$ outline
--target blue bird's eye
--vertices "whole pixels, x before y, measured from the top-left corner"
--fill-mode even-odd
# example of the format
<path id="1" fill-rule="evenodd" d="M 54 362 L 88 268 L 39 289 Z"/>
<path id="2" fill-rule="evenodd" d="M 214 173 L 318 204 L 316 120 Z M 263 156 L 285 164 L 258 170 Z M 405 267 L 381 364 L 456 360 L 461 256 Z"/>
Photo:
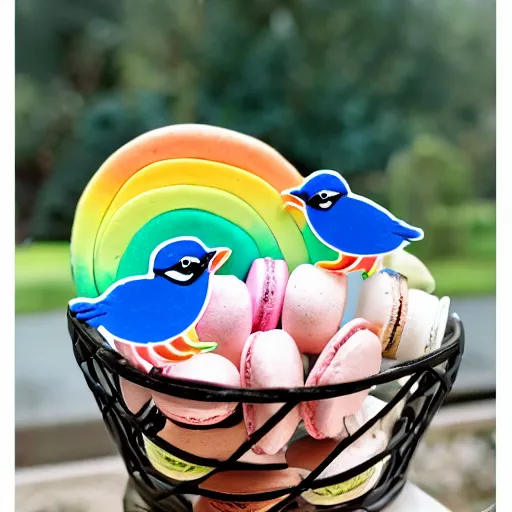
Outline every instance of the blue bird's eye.
<path id="1" fill-rule="evenodd" d="M 198 258 L 190 256 L 182 257 L 180 261 L 182 268 L 186 269 L 188 267 L 193 263 L 198 264 L 200 264 L 200 260 Z"/>
<path id="2" fill-rule="evenodd" d="M 314 195 L 307 203 L 307 205 L 315 209 L 325 211 L 330 209 L 343 195 L 339 192 L 334 191 L 330 190 L 322 190 Z"/>
<path id="3" fill-rule="evenodd" d="M 154 274 L 163 277 L 176 284 L 184 285 L 193 283 L 195 281 L 203 274 L 207 266 L 207 262 L 202 262 L 199 258 L 192 256 L 184 256 L 174 265 L 165 269 L 154 269 Z"/>

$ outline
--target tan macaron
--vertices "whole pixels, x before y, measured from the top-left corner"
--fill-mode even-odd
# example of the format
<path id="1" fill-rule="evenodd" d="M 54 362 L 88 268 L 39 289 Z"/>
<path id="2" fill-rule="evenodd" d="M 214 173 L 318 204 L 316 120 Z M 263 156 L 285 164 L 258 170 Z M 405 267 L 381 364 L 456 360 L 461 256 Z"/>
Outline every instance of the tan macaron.
<path id="1" fill-rule="evenodd" d="M 123 399 L 128 410 L 134 414 L 139 413 L 143 407 L 145 405 L 152 399 L 151 390 L 147 389 L 119 376 L 120 388 Z"/>
<path id="2" fill-rule="evenodd" d="M 181 427 L 168 420 L 164 428 L 158 433 L 158 437 L 185 453 L 196 457 L 218 461 L 224 461 L 231 457 L 248 438 L 244 421 L 233 427 L 202 430 L 195 430 Z M 212 471 L 213 467 L 208 465 L 207 461 L 202 464 L 188 460 L 185 454 L 179 457 L 162 449 L 145 437 L 144 439 L 146 451 L 149 461 L 156 470 L 175 480 L 191 480 L 196 479 Z M 250 464 L 259 465 L 275 464 L 280 466 L 287 463 L 283 452 L 273 455 L 258 455 L 249 449 L 245 454 L 240 457 L 239 461 Z"/>
<path id="3" fill-rule="evenodd" d="M 346 502 L 358 498 L 372 489 L 379 480 L 385 462 L 381 461 L 358 475 L 348 480 L 321 488 L 311 489 L 302 493 L 302 497 L 309 503 L 316 505 L 329 506 Z M 379 430 L 368 432 L 341 452 L 336 458 L 320 475 L 318 479 L 326 478 L 340 474 L 361 464 L 384 450 L 387 444 L 387 439 L 385 433 Z M 300 468 L 304 478 L 317 467 L 332 451 L 337 446 L 338 441 L 330 439 L 316 440 L 306 436 L 289 447 L 286 456 L 290 468 Z"/>
<path id="4" fill-rule="evenodd" d="M 300 483 L 301 479 L 299 472 L 295 469 L 284 469 L 280 470 L 258 471 L 229 471 L 215 474 L 200 485 L 200 488 L 213 491 L 239 495 L 261 493 L 294 487 Z M 226 501 L 202 497 L 198 501 L 194 507 L 194 512 L 233 512 L 237 511 L 252 512 L 265 512 L 284 499 L 287 495 L 270 500 L 249 502 L 245 501 Z"/>
<path id="5" fill-rule="evenodd" d="M 383 269 L 366 280 L 362 285 L 356 310 L 356 316 L 368 320 L 378 329 L 384 357 L 401 361 L 408 361 L 422 356 L 440 347 L 444 337 L 449 312 L 450 300 L 447 296 L 440 299 L 423 291 L 409 288 L 405 277 L 391 269 Z"/>

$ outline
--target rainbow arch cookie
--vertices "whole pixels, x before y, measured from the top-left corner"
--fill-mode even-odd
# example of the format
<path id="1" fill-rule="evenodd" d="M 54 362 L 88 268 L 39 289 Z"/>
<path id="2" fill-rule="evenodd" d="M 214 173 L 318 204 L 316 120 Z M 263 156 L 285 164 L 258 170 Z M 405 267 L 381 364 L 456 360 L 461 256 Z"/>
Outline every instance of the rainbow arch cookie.
<path id="1" fill-rule="evenodd" d="M 101 294 L 114 282 L 122 278 L 143 273 L 150 253 L 162 241 L 177 236 L 195 236 L 211 246 L 226 245 L 234 251 L 229 263 L 219 273 L 233 274 L 244 280 L 254 258 L 262 257 L 284 258 L 292 271 L 299 264 L 335 258 L 336 254 L 317 240 L 310 230 L 301 213 L 284 209 L 280 193 L 301 183 L 303 178 L 288 161 L 270 146 L 249 136 L 219 127 L 191 124 L 170 126 L 151 131 L 134 139 L 109 157 L 89 182 L 77 206 L 71 240 L 71 263 L 78 296 L 94 298 Z"/>

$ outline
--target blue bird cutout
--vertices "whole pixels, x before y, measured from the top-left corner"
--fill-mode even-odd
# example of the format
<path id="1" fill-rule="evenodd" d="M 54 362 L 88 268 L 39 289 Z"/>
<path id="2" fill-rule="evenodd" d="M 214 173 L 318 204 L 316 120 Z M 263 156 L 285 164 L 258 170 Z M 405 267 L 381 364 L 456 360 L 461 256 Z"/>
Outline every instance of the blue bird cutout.
<path id="1" fill-rule="evenodd" d="M 317 265 L 328 270 L 345 272 L 362 269 L 356 262 L 365 259 L 372 263 L 372 273 L 376 270 L 375 263 L 379 257 L 423 238 L 424 234 L 422 230 L 412 226 L 397 218 L 384 208 L 367 198 L 353 193 L 345 179 L 334 171 L 322 170 L 311 174 L 299 188 L 286 190 L 281 193 L 287 206 L 299 208 L 304 212 L 308 224 L 315 236 L 324 244 L 340 254 L 339 258 L 333 262 L 318 262 Z"/>
<path id="2" fill-rule="evenodd" d="M 199 239 L 192 237 L 178 237 L 162 243 L 151 254 L 148 273 L 144 275 L 125 278 L 113 284 L 101 295 L 95 299 L 79 298 L 71 300 L 69 304 L 70 309 L 77 319 L 97 329 L 108 342 L 115 348 L 118 342 L 142 346 L 155 345 L 167 345 L 166 355 L 174 354 L 177 360 L 183 360 L 197 353 L 214 350 L 218 344 L 211 342 L 198 342 L 194 328 L 201 317 L 209 301 L 211 291 L 210 276 L 218 270 L 231 254 L 231 250 L 226 248 L 209 249 Z"/>

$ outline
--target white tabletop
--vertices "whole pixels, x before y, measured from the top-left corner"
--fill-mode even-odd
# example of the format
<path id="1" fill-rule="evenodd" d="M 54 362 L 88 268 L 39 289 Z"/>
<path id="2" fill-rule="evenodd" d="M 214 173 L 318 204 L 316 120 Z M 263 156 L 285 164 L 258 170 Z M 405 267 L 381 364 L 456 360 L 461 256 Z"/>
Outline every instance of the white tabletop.
<path id="1" fill-rule="evenodd" d="M 413 484 L 408 482 L 396 500 L 382 512 L 450 512 L 449 510 Z"/>
<path id="2" fill-rule="evenodd" d="M 126 484 L 126 471 L 119 456 L 107 458 L 16 470 L 16 512 L 30 512 L 34 510 L 53 509 L 71 510 L 77 507 L 86 512 L 122 512 L 122 498 Z M 382 512 L 451 512 L 411 483 L 407 483 L 395 502 Z"/>

